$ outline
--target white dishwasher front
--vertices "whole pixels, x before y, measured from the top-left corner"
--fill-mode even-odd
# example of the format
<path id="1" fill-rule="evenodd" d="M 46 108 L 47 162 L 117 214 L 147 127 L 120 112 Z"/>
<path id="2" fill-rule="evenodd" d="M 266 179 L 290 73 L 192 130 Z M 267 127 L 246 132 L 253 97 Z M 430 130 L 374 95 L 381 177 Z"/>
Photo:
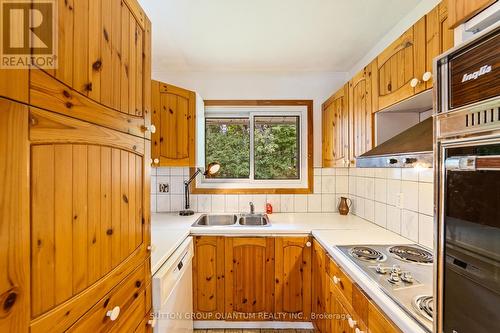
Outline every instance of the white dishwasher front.
<path id="1" fill-rule="evenodd" d="M 193 331 L 193 322 L 192 317 L 193 307 L 192 284 L 192 260 L 194 252 L 192 237 L 188 237 L 175 251 L 169 258 L 153 276 L 152 280 L 153 298 L 153 309 L 155 325 L 154 326 L 154 332 L 184 333 Z"/>

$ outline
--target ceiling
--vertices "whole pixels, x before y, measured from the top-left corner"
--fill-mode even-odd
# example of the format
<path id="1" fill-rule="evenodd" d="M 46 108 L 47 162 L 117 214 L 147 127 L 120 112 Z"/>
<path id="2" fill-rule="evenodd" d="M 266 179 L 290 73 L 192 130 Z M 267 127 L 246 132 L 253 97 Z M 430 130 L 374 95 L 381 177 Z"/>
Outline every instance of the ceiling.
<path id="1" fill-rule="evenodd" d="M 139 0 L 152 22 L 153 71 L 335 71 L 346 72 L 372 48 L 390 29 L 423 0 Z"/>

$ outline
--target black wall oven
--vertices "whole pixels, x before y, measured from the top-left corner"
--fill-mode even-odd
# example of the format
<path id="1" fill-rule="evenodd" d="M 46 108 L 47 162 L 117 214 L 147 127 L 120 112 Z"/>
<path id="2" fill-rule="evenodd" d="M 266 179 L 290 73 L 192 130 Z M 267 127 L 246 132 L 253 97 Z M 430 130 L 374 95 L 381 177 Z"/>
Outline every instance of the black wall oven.
<path id="1" fill-rule="evenodd" d="M 436 276 L 435 290 L 436 304 L 434 323 L 435 332 L 460 333 L 500 332 L 500 32 L 500 25 L 497 24 L 468 43 L 441 56 L 435 63 L 437 76 L 436 93 L 438 100 L 435 118 L 435 169 L 436 175 L 435 204 L 437 209 L 435 250 L 437 259 L 435 268 Z"/>

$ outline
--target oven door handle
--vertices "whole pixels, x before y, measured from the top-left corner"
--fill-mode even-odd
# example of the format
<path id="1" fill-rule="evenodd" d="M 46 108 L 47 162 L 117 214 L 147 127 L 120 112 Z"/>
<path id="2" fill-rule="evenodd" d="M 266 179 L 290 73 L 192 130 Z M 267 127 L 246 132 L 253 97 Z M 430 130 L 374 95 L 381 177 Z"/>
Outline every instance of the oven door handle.
<path id="1" fill-rule="evenodd" d="M 448 171 L 465 171 L 488 170 L 500 170 L 500 155 L 491 155 L 487 156 L 464 156 L 450 157 L 445 160 L 445 169 Z"/>

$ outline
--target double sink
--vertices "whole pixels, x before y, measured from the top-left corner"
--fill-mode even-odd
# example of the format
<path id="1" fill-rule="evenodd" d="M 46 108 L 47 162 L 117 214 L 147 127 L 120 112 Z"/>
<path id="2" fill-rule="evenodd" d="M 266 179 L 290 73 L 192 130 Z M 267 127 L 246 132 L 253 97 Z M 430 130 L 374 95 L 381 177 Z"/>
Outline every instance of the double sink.
<path id="1" fill-rule="evenodd" d="M 270 226 L 271 224 L 267 215 L 265 214 L 242 214 L 238 215 L 234 214 L 202 214 L 198 219 L 192 226 L 195 227 L 202 227 L 225 226 L 266 226 Z"/>

